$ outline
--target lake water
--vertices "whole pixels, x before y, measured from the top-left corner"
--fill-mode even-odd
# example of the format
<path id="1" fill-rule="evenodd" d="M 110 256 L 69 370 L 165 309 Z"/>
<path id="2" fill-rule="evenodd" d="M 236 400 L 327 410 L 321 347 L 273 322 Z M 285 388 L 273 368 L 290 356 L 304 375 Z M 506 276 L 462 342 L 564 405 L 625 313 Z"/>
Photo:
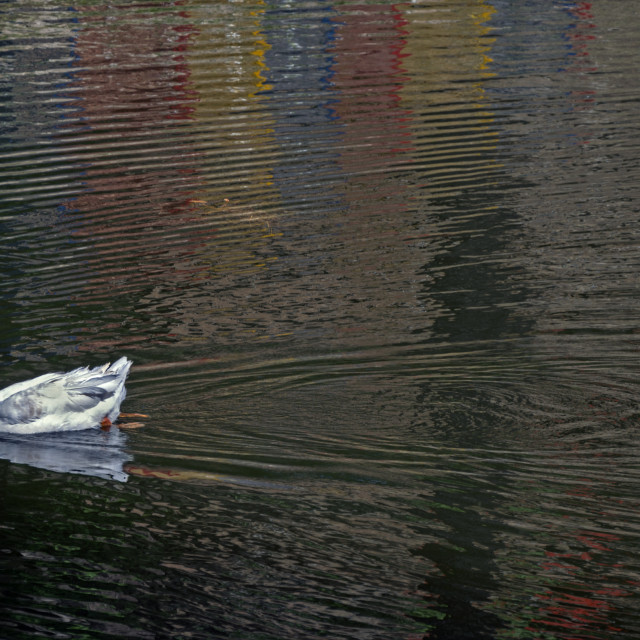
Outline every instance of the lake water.
<path id="1" fill-rule="evenodd" d="M 0 8 L 0 386 L 52 371 L 129 357 L 134 361 L 123 411 L 148 413 L 144 429 L 0 438 L 0 635 L 1 639 L 358 639 L 637 639 L 640 635 L 640 436 L 639 385 L 640 177 L 640 20 L 635 2 L 428 0 L 395 4 L 308 1 L 144 2 L 58 4 L 49 0 L 7 1 Z"/>

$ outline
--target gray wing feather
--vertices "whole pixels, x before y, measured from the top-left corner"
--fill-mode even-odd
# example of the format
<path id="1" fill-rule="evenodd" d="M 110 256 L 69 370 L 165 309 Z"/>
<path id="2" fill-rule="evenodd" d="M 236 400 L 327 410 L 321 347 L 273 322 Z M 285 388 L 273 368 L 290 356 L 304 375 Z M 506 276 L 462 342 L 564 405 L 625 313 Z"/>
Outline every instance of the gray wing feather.
<path id="1" fill-rule="evenodd" d="M 7 422 L 15 424 L 20 423 L 26 423 L 41 417 L 44 412 L 42 400 L 38 394 L 30 390 L 26 390 L 9 397 L 0 403 L 0 417 Z"/>

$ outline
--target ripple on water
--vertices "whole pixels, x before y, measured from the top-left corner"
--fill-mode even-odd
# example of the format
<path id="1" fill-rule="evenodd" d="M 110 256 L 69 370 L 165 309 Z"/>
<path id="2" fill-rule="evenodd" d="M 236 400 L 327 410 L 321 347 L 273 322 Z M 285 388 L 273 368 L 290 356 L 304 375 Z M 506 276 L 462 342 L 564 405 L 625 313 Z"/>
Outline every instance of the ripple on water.
<path id="1" fill-rule="evenodd" d="M 533 3 L 482 2 L 291 6 L 228 4 L 87 5 L 62 10 L 38 1 L 11 6 L 0 21 L 0 234 L 0 372 L 3 383 L 127 355 L 134 360 L 125 409 L 149 414 L 144 430 L 63 436 L 52 446 L 0 440 L 0 561 L 3 567 L 1 637 L 148 638 L 452 638 L 473 637 L 636 638 L 638 627 L 636 399 L 637 161 L 637 39 L 634 3 L 560 3 L 542 14 Z"/>

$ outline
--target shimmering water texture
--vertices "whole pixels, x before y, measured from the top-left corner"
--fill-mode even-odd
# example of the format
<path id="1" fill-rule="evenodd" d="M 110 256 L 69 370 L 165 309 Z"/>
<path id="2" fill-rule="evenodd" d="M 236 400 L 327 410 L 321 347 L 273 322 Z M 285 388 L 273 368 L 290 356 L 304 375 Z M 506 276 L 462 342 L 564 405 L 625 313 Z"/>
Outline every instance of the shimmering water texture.
<path id="1" fill-rule="evenodd" d="M 9 0 L 0 8 L 0 387 L 44 373 L 128 358 L 134 361 L 123 411 L 148 414 L 142 429 L 0 437 L 0 639 L 17 639 L 468 640 L 636 640 L 640 635 L 638 336 L 640 141 L 640 15 L 634 2 L 419 0 L 402 4 L 244 1 L 55 4 L 45 0 Z"/>

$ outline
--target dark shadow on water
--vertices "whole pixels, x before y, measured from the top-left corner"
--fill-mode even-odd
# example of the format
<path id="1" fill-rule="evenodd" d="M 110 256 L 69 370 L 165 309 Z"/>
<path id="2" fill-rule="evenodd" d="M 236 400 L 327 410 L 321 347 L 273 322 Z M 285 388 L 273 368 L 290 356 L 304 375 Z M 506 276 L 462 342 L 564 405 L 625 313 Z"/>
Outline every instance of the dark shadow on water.
<path id="1" fill-rule="evenodd" d="M 438 601 L 448 612 L 447 617 L 435 624 L 431 632 L 427 637 L 431 640 L 494 640 L 496 631 L 508 627 L 498 616 L 491 613 L 479 610 L 467 601 L 446 598 L 441 596 Z"/>
<path id="2" fill-rule="evenodd" d="M 506 480 L 499 470 L 471 470 L 457 464 L 452 458 L 443 458 L 447 473 L 429 497 L 433 516 L 439 527 L 437 542 L 426 543 L 415 550 L 416 555 L 426 558 L 433 568 L 419 588 L 425 593 L 426 609 L 415 618 L 428 623 L 425 638 L 443 640 L 491 640 L 509 623 L 490 611 L 492 596 L 500 587 L 495 577 L 498 573 L 495 555 L 502 545 L 496 535 L 502 524 L 490 514 L 499 513 L 502 499 L 495 487 L 503 487 Z M 503 261 L 491 259 L 505 254 L 514 213 L 501 205 L 499 194 L 476 192 L 463 203 L 457 197 L 454 202 L 444 203 L 448 212 L 485 211 L 486 216 L 457 224 L 461 242 L 438 256 L 424 268 L 441 274 L 425 293 L 445 312 L 434 324 L 433 335 L 444 341 L 448 350 L 461 353 L 460 362 L 464 367 L 467 344 L 490 344 L 492 348 L 486 351 L 486 367 L 515 358 L 509 335 L 526 335 L 531 329 L 524 320 L 511 312 L 529 293 L 509 285 L 509 267 Z M 416 404 L 415 428 L 433 431 L 450 445 L 465 450 L 490 447 L 500 421 L 499 399 L 491 398 L 491 386 L 472 379 L 474 375 L 482 376 L 482 363 L 476 363 L 447 385 L 422 385 Z"/>

